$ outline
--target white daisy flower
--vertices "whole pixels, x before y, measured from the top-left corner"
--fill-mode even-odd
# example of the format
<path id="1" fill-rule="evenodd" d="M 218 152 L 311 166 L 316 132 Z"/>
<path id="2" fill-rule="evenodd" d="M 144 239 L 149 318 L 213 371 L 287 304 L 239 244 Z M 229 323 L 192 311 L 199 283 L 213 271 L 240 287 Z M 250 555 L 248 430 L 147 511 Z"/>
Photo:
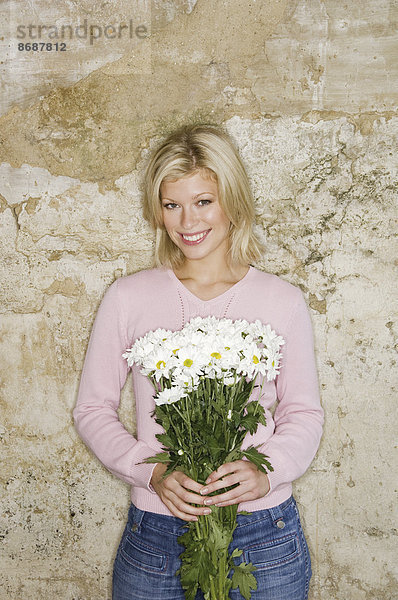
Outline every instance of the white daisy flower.
<path id="1" fill-rule="evenodd" d="M 159 392 L 155 398 L 156 405 L 171 404 L 178 401 L 187 394 L 177 387 L 173 387 L 171 388 L 165 388 L 163 391 Z"/>

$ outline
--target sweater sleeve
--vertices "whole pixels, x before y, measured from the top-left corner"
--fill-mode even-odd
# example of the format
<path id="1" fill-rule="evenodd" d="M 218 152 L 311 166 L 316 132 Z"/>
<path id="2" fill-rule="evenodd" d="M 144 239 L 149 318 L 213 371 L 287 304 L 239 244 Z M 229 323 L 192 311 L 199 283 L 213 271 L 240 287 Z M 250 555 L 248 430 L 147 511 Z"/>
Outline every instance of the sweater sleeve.
<path id="1" fill-rule="evenodd" d="M 96 315 L 86 354 L 81 378 L 76 406 L 73 412 L 75 426 L 81 438 L 108 470 L 121 479 L 132 485 L 146 488 L 151 491 L 149 484 L 154 465 L 141 462 L 146 458 L 155 455 L 156 451 L 143 442 L 138 440 L 127 431 L 119 420 L 117 412 L 120 400 L 120 392 L 126 380 L 128 370 L 127 361 L 121 356 L 128 346 L 124 327 L 121 323 L 117 279 L 107 290 Z"/>
<path id="2" fill-rule="evenodd" d="M 299 296 L 292 313 L 285 337 L 285 344 L 282 348 L 282 364 L 276 383 L 278 404 L 274 414 L 275 429 L 274 433 L 261 449 L 268 456 L 274 471 L 268 474 L 271 491 L 283 484 L 293 482 L 307 470 L 317 451 L 322 434 L 323 418 L 323 410 L 320 404 L 318 381 L 314 352 L 312 327 L 308 310 L 302 294 L 298 289 Z"/>

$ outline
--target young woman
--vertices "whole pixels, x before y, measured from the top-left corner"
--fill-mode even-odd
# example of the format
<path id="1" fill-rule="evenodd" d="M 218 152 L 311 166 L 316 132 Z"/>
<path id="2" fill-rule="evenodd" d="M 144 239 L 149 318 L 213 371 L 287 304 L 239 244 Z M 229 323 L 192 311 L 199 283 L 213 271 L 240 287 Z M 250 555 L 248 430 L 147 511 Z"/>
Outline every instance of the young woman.
<path id="1" fill-rule="evenodd" d="M 310 318 L 300 290 L 276 276 L 258 270 L 249 264 L 260 256 L 261 246 L 253 232 L 254 204 L 244 166 L 229 136 L 220 128 L 199 125 L 184 127 L 173 133 L 153 153 L 144 176 L 144 216 L 154 227 L 156 234 L 155 258 L 157 267 L 116 280 L 108 289 L 97 313 L 86 356 L 74 418 L 78 432 L 102 463 L 114 474 L 131 485 L 131 504 L 127 522 L 114 563 L 113 600 L 184 600 L 184 594 L 176 573 L 182 548 L 177 542 L 183 524 L 210 512 L 213 503 L 223 506 L 238 503 L 240 511 L 248 511 L 251 515 L 239 515 L 233 541 L 243 552 L 243 558 L 256 566 L 257 590 L 251 594 L 253 600 L 303 600 L 307 598 L 311 569 L 309 553 L 292 493 L 292 482 L 305 472 L 316 453 L 322 432 L 323 412 L 320 406 Z M 264 385 L 261 401 L 266 410 L 267 422 L 246 443 L 256 445 L 268 456 L 274 471 L 265 476 L 247 459 L 221 465 L 204 487 L 179 471 L 164 478 L 165 465 L 148 464 L 143 461 L 161 450 L 156 435 L 160 429 L 152 417 L 154 408 L 153 389 L 148 379 L 133 366 L 133 381 L 136 404 L 137 437 L 128 433 L 118 419 L 119 396 L 127 375 L 127 362 L 121 355 L 136 339 L 157 328 L 178 330 L 193 317 L 207 315 L 268 323 L 284 340 L 282 368 L 276 380 Z M 209 497 L 211 493 L 239 483 L 231 490 Z M 242 598 L 238 589 L 230 592 L 231 599 Z M 269 409 L 277 402 L 273 418 Z"/>

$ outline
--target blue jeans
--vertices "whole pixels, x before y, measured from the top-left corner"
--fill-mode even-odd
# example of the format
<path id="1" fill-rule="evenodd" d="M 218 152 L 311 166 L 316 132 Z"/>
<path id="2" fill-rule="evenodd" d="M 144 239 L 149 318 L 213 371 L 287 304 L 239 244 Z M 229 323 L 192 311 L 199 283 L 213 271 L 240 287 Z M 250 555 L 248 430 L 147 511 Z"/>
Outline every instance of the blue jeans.
<path id="1" fill-rule="evenodd" d="M 256 567 L 257 590 L 252 592 L 251 600 L 306 600 L 311 576 L 311 564 L 307 544 L 302 530 L 295 500 L 292 496 L 286 501 L 273 508 L 254 512 L 250 515 L 238 515 L 236 528 L 230 550 L 237 547 L 244 552 L 236 561 L 252 562 Z M 180 566 L 179 554 L 184 550 L 176 540 L 184 531 L 180 528 L 186 523 L 178 518 L 142 511 L 131 505 L 126 526 L 116 556 L 113 573 L 113 600 L 184 600 L 184 593 L 176 572 Z M 230 591 L 230 599 L 235 600 L 243 599 L 238 589 Z M 195 600 L 203 600 L 203 594 L 199 591 Z"/>

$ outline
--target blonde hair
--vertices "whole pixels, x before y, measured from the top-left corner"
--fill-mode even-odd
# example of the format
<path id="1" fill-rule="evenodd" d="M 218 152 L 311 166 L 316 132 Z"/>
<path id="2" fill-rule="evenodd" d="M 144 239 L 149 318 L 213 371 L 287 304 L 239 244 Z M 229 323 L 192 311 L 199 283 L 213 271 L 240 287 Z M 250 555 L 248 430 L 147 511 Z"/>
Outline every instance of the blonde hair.
<path id="1" fill-rule="evenodd" d="M 230 222 L 228 260 L 235 263 L 248 264 L 261 256 L 262 245 L 252 229 L 255 217 L 254 202 L 247 174 L 241 159 L 229 135 L 219 127 L 202 124 L 198 125 L 186 125 L 171 133 L 153 152 L 145 171 L 143 185 L 143 211 L 144 217 L 156 231 L 155 256 L 155 264 L 178 268 L 184 260 L 184 255 L 169 237 L 163 224 L 160 189 L 162 182 L 173 181 L 199 173 L 217 183 L 219 203 Z"/>

